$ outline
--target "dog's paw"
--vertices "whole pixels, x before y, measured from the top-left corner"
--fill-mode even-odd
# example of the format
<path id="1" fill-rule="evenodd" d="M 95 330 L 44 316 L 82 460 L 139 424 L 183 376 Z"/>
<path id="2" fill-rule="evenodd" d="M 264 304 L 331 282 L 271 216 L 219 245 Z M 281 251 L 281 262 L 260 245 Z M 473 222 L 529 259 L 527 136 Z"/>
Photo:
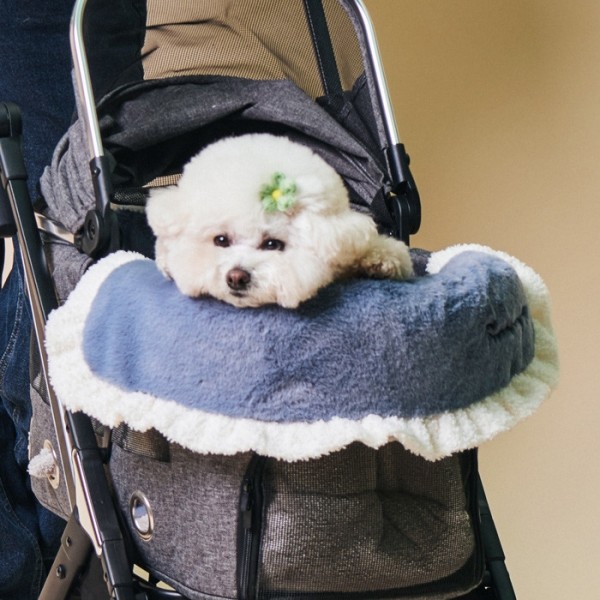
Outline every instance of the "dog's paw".
<path id="1" fill-rule="evenodd" d="M 362 273 L 369 277 L 378 278 L 403 279 L 412 276 L 413 272 L 412 263 L 407 245 L 402 242 L 391 237 L 378 236 L 369 247 L 367 252 L 360 261 L 359 268 Z"/>
<path id="2" fill-rule="evenodd" d="M 167 242 L 163 239 L 158 238 L 155 247 L 155 263 L 159 271 L 168 279 L 172 279 L 168 266 L 168 250 L 169 246 Z"/>
<path id="3" fill-rule="evenodd" d="M 378 258 L 374 257 L 370 257 L 370 259 L 361 263 L 361 271 L 368 277 L 383 279 L 387 278 L 394 279 L 404 279 L 410 277 L 413 273 L 411 264 L 407 264 L 407 261 L 401 258 L 384 257 Z"/>

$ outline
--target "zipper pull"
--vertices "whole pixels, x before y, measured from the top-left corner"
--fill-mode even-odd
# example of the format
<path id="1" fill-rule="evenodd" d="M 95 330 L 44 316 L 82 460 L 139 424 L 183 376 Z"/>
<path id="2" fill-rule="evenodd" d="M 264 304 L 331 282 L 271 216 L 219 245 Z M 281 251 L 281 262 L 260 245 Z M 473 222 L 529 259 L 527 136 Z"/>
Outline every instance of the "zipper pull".
<path id="1" fill-rule="evenodd" d="M 242 525 L 244 529 L 248 530 L 252 529 L 252 496 L 251 491 L 252 491 L 250 482 L 245 482 L 242 489 L 242 493 L 240 497 L 240 510 L 242 517 Z"/>

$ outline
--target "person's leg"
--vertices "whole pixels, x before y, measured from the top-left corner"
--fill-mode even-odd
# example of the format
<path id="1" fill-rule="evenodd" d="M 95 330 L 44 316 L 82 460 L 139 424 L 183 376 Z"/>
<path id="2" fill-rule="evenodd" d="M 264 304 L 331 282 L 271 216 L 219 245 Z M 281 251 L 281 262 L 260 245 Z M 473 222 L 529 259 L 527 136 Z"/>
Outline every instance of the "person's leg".
<path id="1" fill-rule="evenodd" d="M 28 353 L 29 313 L 21 287 L 20 273 L 14 269 L 5 287 L 0 293 L 0 338 L 3 344 L 3 352 L 0 358 L 0 587 L 0 598 L 36 598 L 44 571 L 37 506 L 29 487 L 26 475 L 27 457 L 27 430 L 31 414 L 28 389 L 29 378 L 27 370 L 28 362 L 25 357 Z"/>
<path id="2" fill-rule="evenodd" d="M 56 143 L 66 130 L 73 116 L 74 104 L 70 72 L 71 66 L 68 32 L 73 0 L 0 0 L 0 100 L 14 102 L 20 106 L 23 114 L 23 151 L 28 172 L 29 188 L 33 194 L 44 167 L 49 163 Z"/>
<path id="3" fill-rule="evenodd" d="M 31 492 L 26 471 L 28 431 L 31 415 L 29 392 L 29 341 L 31 329 L 30 310 L 25 297 L 18 248 L 16 248 L 14 265 L 5 286 L 0 290 L 0 597 L 4 600 L 32 600 L 37 597 L 44 574 L 44 563 L 50 560 L 56 548 L 64 522 L 40 506 Z M 21 107 L 23 116 L 23 147 L 30 192 L 35 198 L 37 182 L 59 138 L 67 129 L 73 110 L 68 31 L 72 0 L 0 0 L 0 101 L 14 102 Z"/>

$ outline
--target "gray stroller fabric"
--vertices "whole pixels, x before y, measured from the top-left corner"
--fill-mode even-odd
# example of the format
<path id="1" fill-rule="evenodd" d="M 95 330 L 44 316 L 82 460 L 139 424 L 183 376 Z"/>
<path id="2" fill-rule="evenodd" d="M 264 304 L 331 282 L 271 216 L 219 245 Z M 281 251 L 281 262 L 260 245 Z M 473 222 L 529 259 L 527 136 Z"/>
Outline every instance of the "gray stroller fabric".
<path id="1" fill-rule="evenodd" d="M 294 462 L 267 460 L 263 481 L 263 518 L 258 576 L 259 599 L 283 599 L 329 593 L 380 597 L 376 591 L 388 598 L 440 600 L 454 597 L 474 586 L 480 576 L 477 560 L 477 535 L 470 514 L 470 489 L 465 483 L 467 456 L 454 456 L 430 463 L 406 451 L 399 443 L 391 443 L 376 451 L 359 443 L 320 459 Z M 150 459 L 115 442 L 110 463 L 120 508 L 133 533 L 133 540 L 145 563 L 152 566 L 152 572 L 193 600 L 238 599 L 236 580 L 239 556 L 238 535 L 240 483 L 252 456 L 244 452 L 234 456 L 198 455 L 171 443 L 169 459 Z M 152 539 L 146 542 L 136 535 L 129 507 L 130 498 L 139 490 L 145 494 L 153 511 L 155 527 Z"/>
<path id="2" fill-rule="evenodd" d="M 375 220 L 384 221 L 389 218 L 383 204 L 383 195 L 388 189 L 382 166 L 369 150 L 323 109 L 289 81 L 255 81 L 233 78 L 203 77 L 138 83 L 116 91 L 105 98 L 99 105 L 100 125 L 106 151 L 115 159 L 114 181 L 117 187 L 136 187 L 146 185 L 156 177 L 180 172 L 183 164 L 206 144 L 218 137 L 243 133 L 249 130 L 279 132 L 311 147 L 338 171 L 348 186 L 355 207 L 374 211 Z M 86 213 L 95 203 L 88 164 L 86 136 L 81 122 L 77 120 L 59 143 L 52 162 L 41 179 L 41 191 L 48 208 L 48 215 L 74 233 L 81 227 Z M 348 102 L 343 110 L 353 112 L 352 104 Z"/>

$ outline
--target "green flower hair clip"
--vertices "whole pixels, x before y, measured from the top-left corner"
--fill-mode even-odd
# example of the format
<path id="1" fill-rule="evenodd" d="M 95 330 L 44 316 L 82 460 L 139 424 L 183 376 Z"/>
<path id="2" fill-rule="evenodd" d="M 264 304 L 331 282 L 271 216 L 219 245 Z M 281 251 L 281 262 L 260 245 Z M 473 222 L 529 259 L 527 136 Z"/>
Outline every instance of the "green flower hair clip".
<path id="1" fill-rule="evenodd" d="M 284 212 L 292 208 L 295 204 L 297 200 L 297 187 L 295 181 L 287 177 L 282 172 L 277 172 L 272 175 L 271 181 L 267 184 L 263 185 L 260 191 L 260 197 L 264 211 L 271 212 L 279 211 Z"/>

